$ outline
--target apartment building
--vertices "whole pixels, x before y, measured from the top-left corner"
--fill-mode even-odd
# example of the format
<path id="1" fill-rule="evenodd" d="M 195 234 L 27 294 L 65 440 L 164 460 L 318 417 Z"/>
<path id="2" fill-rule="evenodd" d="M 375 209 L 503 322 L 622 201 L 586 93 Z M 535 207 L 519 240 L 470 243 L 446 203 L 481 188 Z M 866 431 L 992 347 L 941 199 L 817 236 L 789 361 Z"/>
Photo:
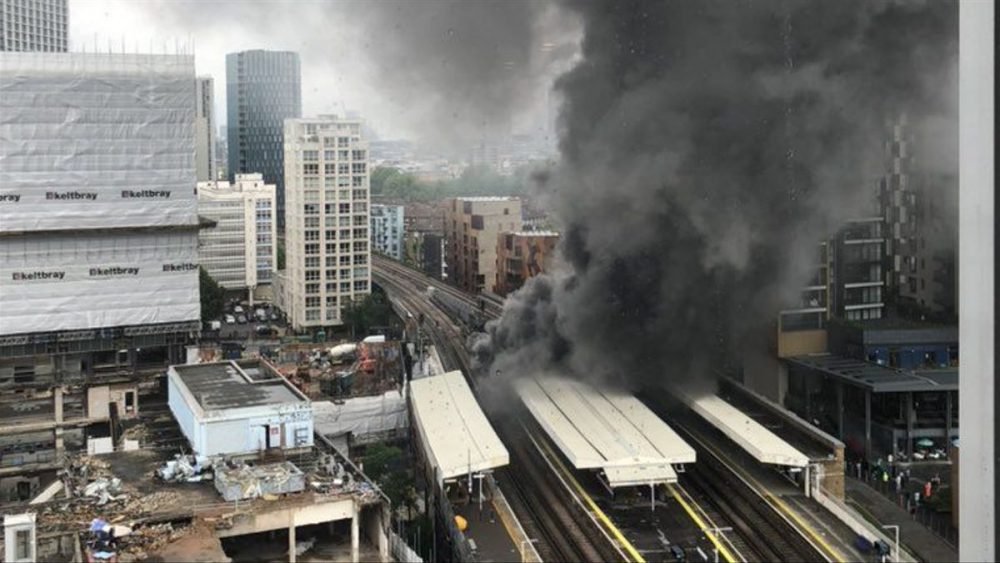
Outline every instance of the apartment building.
<path id="1" fill-rule="evenodd" d="M 68 48 L 68 17 L 67 0 L 1 0 L 0 5 L 0 51 L 66 52 Z"/>
<path id="2" fill-rule="evenodd" d="M 399 261 L 403 260 L 403 242 L 405 229 L 404 216 L 404 205 L 391 205 L 373 204 L 371 208 L 371 227 L 372 247 L 374 251 Z"/>
<path id="3" fill-rule="evenodd" d="M 301 72 L 299 55 L 295 52 L 281 51 L 249 50 L 226 55 L 227 91 L 228 178 L 232 182 L 236 174 L 249 173 L 262 173 L 266 183 L 276 185 L 279 234 L 284 230 L 284 197 L 283 134 L 285 118 L 301 118 Z"/>
<path id="4" fill-rule="evenodd" d="M 503 231 L 518 231 L 522 229 L 521 201 L 514 197 L 485 196 L 481 197 L 461 197 L 452 199 L 445 211 L 446 254 L 448 278 L 454 285 L 470 292 L 479 292 L 492 289 L 496 279 L 497 269 L 497 243 L 499 233 Z"/>
<path id="5" fill-rule="evenodd" d="M 279 274 L 275 291 L 279 306 L 285 311 L 295 330 L 342 324 L 342 310 L 351 300 L 361 298 L 371 292 L 370 252 L 370 179 L 368 144 L 361 138 L 362 122 L 356 119 L 341 119 L 334 115 L 305 119 L 289 119 L 285 121 L 285 178 L 288 201 L 286 208 L 286 266 Z"/>
<path id="6" fill-rule="evenodd" d="M 213 181 L 218 179 L 217 170 L 217 165 L 214 153 L 216 140 L 215 129 L 217 125 L 214 113 L 214 79 L 210 76 L 198 76 L 195 81 L 195 100 L 196 104 L 195 119 L 195 157 L 196 177 L 199 182 Z"/>
<path id="7" fill-rule="evenodd" d="M 943 320 L 953 320 L 957 313 L 956 252 L 957 248 L 958 202 L 956 179 L 915 172 L 915 140 L 910 130 L 905 116 L 901 116 L 889 125 L 889 138 L 886 143 L 887 174 L 881 179 L 879 194 L 886 244 L 884 260 L 886 271 L 890 273 L 886 279 L 886 300 L 900 315 L 913 317 L 928 316 Z"/>
<path id="8" fill-rule="evenodd" d="M 233 183 L 227 181 L 201 182 L 197 183 L 198 214 L 214 222 L 214 226 L 202 229 L 199 234 L 199 263 L 221 286 L 229 290 L 253 290 L 260 285 L 270 284 L 277 262 L 275 185 L 265 183 L 261 174 L 237 174 Z"/>
<path id="9" fill-rule="evenodd" d="M 521 231 L 499 233 L 497 247 L 497 273 L 493 291 L 499 295 L 504 296 L 520 288 L 530 278 L 549 271 L 554 259 L 560 235 L 552 231 Z"/>

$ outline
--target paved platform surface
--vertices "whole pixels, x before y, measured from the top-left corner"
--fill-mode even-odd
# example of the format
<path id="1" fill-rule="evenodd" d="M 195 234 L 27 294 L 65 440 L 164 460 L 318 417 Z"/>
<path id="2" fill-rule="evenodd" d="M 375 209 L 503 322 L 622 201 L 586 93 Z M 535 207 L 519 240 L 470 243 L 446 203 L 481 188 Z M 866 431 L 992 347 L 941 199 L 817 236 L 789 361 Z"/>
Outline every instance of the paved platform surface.
<path id="1" fill-rule="evenodd" d="M 957 551 L 913 518 L 905 509 L 900 507 L 867 485 L 849 477 L 845 482 L 845 492 L 848 503 L 867 518 L 882 525 L 900 525 L 900 543 L 917 557 L 925 561 L 936 562 L 949 562 L 959 560 Z"/>
<path id="2" fill-rule="evenodd" d="M 520 553 L 497 514 L 490 501 L 484 499 L 481 513 L 477 501 L 470 504 L 456 503 L 452 505 L 455 514 L 460 515 L 469 523 L 464 535 L 475 543 L 476 549 L 477 561 L 486 562 L 520 561 Z"/>

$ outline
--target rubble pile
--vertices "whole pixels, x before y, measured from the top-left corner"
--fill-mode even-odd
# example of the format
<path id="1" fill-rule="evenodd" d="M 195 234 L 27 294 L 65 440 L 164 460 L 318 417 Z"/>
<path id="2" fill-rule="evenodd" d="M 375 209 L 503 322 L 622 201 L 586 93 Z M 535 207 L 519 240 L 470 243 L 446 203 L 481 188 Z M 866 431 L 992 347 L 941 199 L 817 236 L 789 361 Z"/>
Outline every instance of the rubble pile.
<path id="1" fill-rule="evenodd" d="M 167 482 L 185 482 L 189 483 L 212 480 L 214 475 L 212 469 L 215 462 L 210 458 L 203 456 L 177 454 L 173 460 L 167 462 L 157 470 L 157 476 Z"/>
<path id="2" fill-rule="evenodd" d="M 139 423 L 125 429 L 122 435 L 125 440 L 136 440 L 142 443 L 146 441 L 150 433 L 148 427 L 143 423 Z"/>

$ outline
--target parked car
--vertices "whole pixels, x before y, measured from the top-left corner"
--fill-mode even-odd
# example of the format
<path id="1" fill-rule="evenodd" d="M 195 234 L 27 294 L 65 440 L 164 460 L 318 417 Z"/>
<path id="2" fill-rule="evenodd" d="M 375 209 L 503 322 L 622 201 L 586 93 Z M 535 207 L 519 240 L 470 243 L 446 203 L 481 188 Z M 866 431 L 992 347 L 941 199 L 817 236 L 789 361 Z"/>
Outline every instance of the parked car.
<path id="1" fill-rule="evenodd" d="M 233 324 L 236 322 L 236 318 L 232 315 L 227 314 L 226 316 L 225 314 L 225 323 L 228 324 Z"/>
<path id="2" fill-rule="evenodd" d="M 236 305 L 234 308 L 234 313 L 238 314 L 242 314 L 245 312 L 243 307 L 239 305 Z"/>
<path id="3" fill-rule="evenodd" d="M 242 314 L 238 314 L 236 318 L 237 322 L 240 324 L 246 324 L 247 320 L 246 316 Z"/>
<path id="4" fill-rule="evenodd" d="M 269 317 L 271 321 L 275 321 L 279 320 L 279 316 L 276 312 L 272 311 L 270 314 L 270 317 Z"/>
<path id="5" fill-rule="evenodd" d="M 670 550 L 675 561 L 685 561 L 686 555 L 684 549 L 676 545 L 671 545 Z"/>

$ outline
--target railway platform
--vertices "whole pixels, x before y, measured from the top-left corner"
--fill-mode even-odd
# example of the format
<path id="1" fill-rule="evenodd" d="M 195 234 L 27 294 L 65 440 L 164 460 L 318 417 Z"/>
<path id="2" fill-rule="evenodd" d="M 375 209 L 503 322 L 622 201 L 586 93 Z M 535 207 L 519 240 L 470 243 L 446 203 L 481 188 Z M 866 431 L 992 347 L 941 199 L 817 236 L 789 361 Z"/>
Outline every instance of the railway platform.
<path id="1" fill-rule="evenodd" d="M 464 534 L 473 550 L 477 561 L 485 563 L 517 561 L 521 561 L 521 553 L 511 537 L 500 517 L 496 508 L 491 501 L 484 501 L 480 510 L 479 502 L 452 503 L 453 512 L 466 520 L 468 524 Z"/>
<path id="2" fill-rule="evenodd" d="M 847 503 L 876 526 L 899 525 L 900 542 L 904 549 L 909 551 L 921 560 L 931 562 L 941 562 L 958 561 L 958 554 L 956 549 L 946 543 L 917 521 L 906 511 L 866 484 L 850 477 L 845 483 Z"/>

